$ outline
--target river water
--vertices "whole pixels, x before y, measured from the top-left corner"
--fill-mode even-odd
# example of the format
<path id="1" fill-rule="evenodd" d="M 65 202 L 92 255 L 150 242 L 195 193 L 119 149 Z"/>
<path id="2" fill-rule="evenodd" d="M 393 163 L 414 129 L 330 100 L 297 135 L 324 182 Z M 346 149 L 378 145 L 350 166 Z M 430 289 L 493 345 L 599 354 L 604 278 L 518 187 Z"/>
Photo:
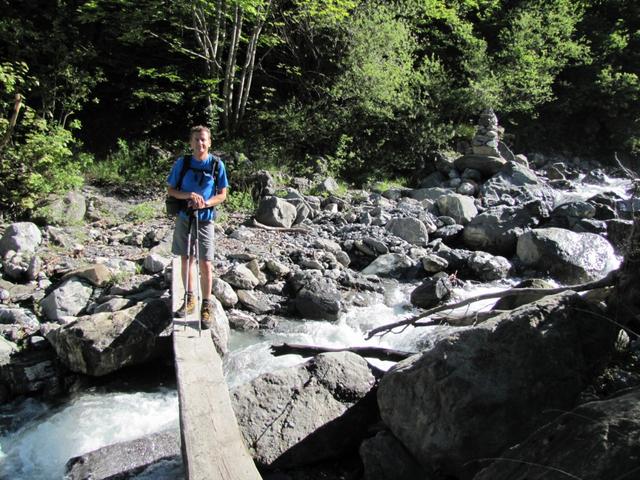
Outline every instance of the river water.
<path id="1" fill-rule="evenodd" d="M 161 386 L 138 391 L 118 388 L 99 388 L 74 395 L 57 403 L 49 403 L 34 399 L 25 399 L 0 407 L 0 479 L 15 480 L 46 480 L 63 478 L 65 463 L 70 458 L 116 442 L 129 440 L 173 426 L 178 426 L 178 404 L 177 393 L 174 386 Z M 231 352 L 225 360 L 225 371 L 230 388 L 250 381 L 260 374 L 300 363 L 304 359 L 297 355 L 272 356 L 268 346 L 285 342 L 333 347 L 373 345 L 407 351 L 415 351 L 432 343 L 439 337 L 450 331 L 450 327 L 439 326 L 420 328 L 408 328 L 403 331 L 365 340 L 366 333 L 372 328 L 408 317 L 416 313 L 409 301 L 409 294 L 418 284 L 400 284 L 394 281 L 388 281 L 384 294 L 369 294 L 367 306 L 351 308 L 336 322 L 290 320 L 282 319 L 276 329 L 256 332 L 232 332 L 230 343 Z M 459 300 L 470 296 L 511 287 L 518 279 L 482 285 L 469 282 L 456 289 L 454 296 Z M 183 476 L 180 463 L 168 461 L 154 467 L 135 478 L 142 479 L 175 479 Z M 614 191 L 625 196 L 628 182 L 613 181 L 607 186 L 587 186 L 577 194 L 571 194 L 563 202 L 587 198 L 602 191 Z M 495 301 L 489 300 L 466 308 L 468 312 L 490 308 Z M 378 368 L 387 369 L 393 363 L 368 359 Z"/>

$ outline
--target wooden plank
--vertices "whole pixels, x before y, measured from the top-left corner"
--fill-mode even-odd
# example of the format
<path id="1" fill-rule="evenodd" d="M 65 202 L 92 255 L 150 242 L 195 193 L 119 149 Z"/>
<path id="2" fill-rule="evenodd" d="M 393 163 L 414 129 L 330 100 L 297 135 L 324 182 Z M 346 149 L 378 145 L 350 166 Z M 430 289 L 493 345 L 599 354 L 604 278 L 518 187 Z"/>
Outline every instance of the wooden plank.
<path id="1" fill-rule="evenodd" d="M 204 330 L 200 336 L 197 326 L 199 311 L 191 319 L 174 319 L 173 339 L 178 386 L 183 457 L 187 480 L 226 480 L 261 479 L 253 461 L 245 446 L 232 408 L 227 386 L 223 374 L 222 361 L 215 348 L 209 332 Z M 172 287 L 174 310 L 182 303 L 183 288 L 180 278 L 180 262 L 177 258 L 173 263 L 173 278 Z"/>

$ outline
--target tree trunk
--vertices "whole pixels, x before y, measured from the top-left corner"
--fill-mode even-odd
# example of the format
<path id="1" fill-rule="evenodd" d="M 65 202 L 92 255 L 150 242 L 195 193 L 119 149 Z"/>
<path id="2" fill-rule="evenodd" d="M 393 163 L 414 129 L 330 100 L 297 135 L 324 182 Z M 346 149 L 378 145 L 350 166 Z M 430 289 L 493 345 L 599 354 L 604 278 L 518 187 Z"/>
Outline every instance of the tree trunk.
<path id="1" fill-rule="evenodd" d="M 230 131 L 231 127 L 233 103 L 235 73 L 237 58 L 238 47 L 241 35 L 243 19 L 241 9 L 237 5 L 234 10 L 234 19 L 232 27 L 232 35 L 228 55 L 224 78 L 223 93 L 223 100 L 224 104 L 223 111 L 223 123 L 225 130 Z"/>
<path id="2" fill-rule="evenodd" d="M 416 352 L 408 352 L 371 346 L 336 348 L 326 347 L 322 347 L 310 345 L 290 344 L 285 343 L 281 345 L 272 345 L 271 349 L 273 356 L 279 356 L 289 354 L 295 354 L 305 356 L 314 356 L 322 353 L 348 351 L 364 357 L 370 357 L 390 361 L 400 361 L 413 355 Z"/>
<path id="3" fill-rule="evenodd" d="M 19 112 L 22 106 L 22 100 L 23 98 L 21 94 L 16 94 L 14 98 L 14 104 L 12 113 L 10 118 L 8 127 L 0 143 L 0 151 L 9 143 L 16 125 Z"/>

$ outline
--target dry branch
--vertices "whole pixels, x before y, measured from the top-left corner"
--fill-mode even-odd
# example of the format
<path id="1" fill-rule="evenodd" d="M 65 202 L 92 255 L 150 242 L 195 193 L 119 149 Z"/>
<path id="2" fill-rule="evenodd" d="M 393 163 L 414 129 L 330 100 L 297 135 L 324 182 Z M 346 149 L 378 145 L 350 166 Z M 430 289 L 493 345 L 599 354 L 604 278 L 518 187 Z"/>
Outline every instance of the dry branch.
<path id="1" fill-rule="evenodd" d="M 409 357 L 415 353 L 377 347 L 370 346 L 337 348 L 285 343 L 283 345 L 271 345 L 271 351 L 274 356 L 278 356 L 290 354 L 295 354 L 305 356 L 314 356 L 322 353 L 331 352 L 337 352 L 348 351 L 364 357 L 372 357 L 382 360 L 395 361 L 399 361 Z"/>
<path id="2" fill-rule="evenodd" d="M 468 298 L 457 303 L 443 305 L 429 309 L 422 313 L 407 319 L 380 326 L 373 329 L 368 332 L 366 338 L 369 339 L 378 334 L 389 332 L 398 327 L 417 326 L 425 326 L 434 325 L 430 322 L 426 322 L 416 323 L 421 319 L 432 316 L 437 313 L 466 306 L 479 301 L 522 294 L 541 294 L 545 296 L 560 293 L 571 290 L 577 292 L 591 290 L 614 285 L 618 276 L 618 271 L 614 270 L 604 277 L 596 281 L 581 284 L 549 289 L 535 288 L 515 288 L 499 292 L 488 293 Z"/>

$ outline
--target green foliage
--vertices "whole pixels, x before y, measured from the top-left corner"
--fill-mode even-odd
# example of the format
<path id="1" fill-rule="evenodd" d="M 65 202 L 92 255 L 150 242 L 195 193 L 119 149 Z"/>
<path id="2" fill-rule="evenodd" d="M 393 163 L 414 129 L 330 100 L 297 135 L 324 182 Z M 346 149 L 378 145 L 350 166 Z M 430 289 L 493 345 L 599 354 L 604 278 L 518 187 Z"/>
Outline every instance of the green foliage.
<path id="1" fill-rule="evenodd" d="M 401 188 L 406 188 L 410 185 L 406 178 L 399 177 L 401 178 L 390 179 L 388 180 L 374 181 L 371 187 L 375 192 L 383 193 L 388 190 L 392 189 Z"/>
<path id="2" fill-rule="evenodd" d="M 63 192 L 81 185 L 83 181 L 80 173 L 82 165 L 89 161 L 88 155 L 74 155 L 73 149 L 75 141 L 71 131 L 37 116 L 28 103 L 22 106 L 20 117 L 12 131 L 9 119 L 3 118 L 0 122 L 0 193 L 0 208 L 12 215 L 19 215 L 34 208 L 39 200 L 50 193 Z M 0 111 L 15 113 L 14 99 L 23 92 L 29 82 L 27 65 L 5 63 L 0 66 Z M 77 129 L 80 126 L 76 123 L 70 126 Z"/>
<path id="3" fill-rule="evenodd" d="M 254 211 L 256 207 L 255 203 L 249 191 L 236 191 L 229 189 L 226 200 L 222 203 L 222 207 L 226 212 L 233 213 L 249 213 Z"/>
<path id="4" fill-rule="evenodd" d="M 133 222 L 137 223 L 141 223 L 149 220 L 154 218 L 158 216 L 158 212 L 162 211 L 162 207 L 156 202 L 145 202 L 134 205 L 129 211 L 126 215 L 126 219 Z"/>
<path id="5" fill-rule="evenodd" d="M 110 185 L 137 185 L 149 187 L 156 187 L 164 185 L 174 159 L 167 155 L 158 154 L 149 141 L 140 141 L 129 144 L 125 139 L 119 139 L 117 143 L 117 149 L 109 154 L 104 160 L 92 163 L 86 170 L 85 174 L 88 180 L 95 184 Z"/>
<path id="6" fill-rule="evenodd" d="M 501 47 L 496 57 L 496 74 L 503 92 L 498 107 L 505 112 L 515 112 L 535 115 L 537 106 L 550 101 L 554 98 L 552 87 L 558 74 L 568 63 L 585 57 L 587 51 L 586 46 L 581 40 L 575 38 L 576 25 L 581 20 L 582 10 L 576 2 L 569 0 L 556 0 L 550 1 L 532 0 L 523 3 L 509 15 L 509 26 L 501 31 L 498 39 Z"/>
<path id="7" fill-rule="evenodd" d="M 417 47 L 415 40 L 412 36 L 408 24 L 396 18 L 391 8 L 379 4 L 375 8 L 363 10 L 352 19 L 348 34 L 351 40 L 348 53 L 343 62 L 343 73 L 331 92 L 332 96 L 339 102 L 349 105 L 367 115 L 382 119 L 392 119 L 397 110 L 401 110 L 411 105 L 413 100 L 412 89 L 415 80 L 413 55 Z"/>

